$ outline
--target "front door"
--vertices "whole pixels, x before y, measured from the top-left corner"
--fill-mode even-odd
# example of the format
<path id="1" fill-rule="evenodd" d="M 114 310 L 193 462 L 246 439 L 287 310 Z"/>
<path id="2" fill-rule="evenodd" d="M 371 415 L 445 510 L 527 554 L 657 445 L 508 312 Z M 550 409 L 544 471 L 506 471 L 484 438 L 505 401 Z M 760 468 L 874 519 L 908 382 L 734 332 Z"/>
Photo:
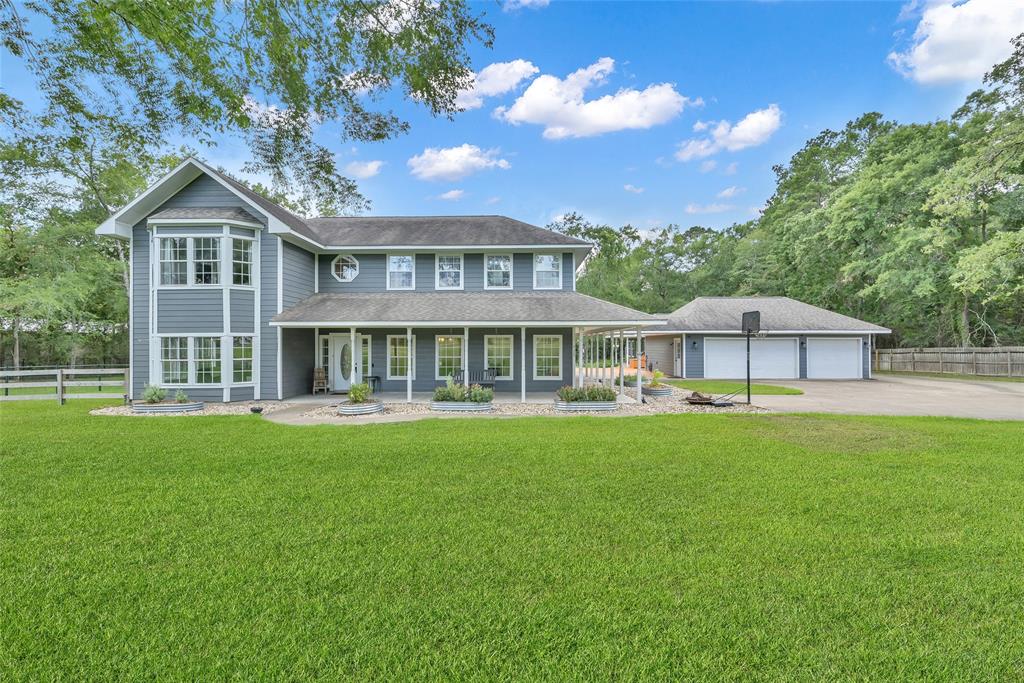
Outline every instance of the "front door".
<path id="1" fill-rule="evenodd" d="M 673 375 L 680 378 L 682 375 L 681 340 L 678 336 L 673 339 Z"/>
<path id="2" fill-rule="evenodd" d="M 331 335 L 331 370 L 329 374 L 331 381 L 331 389 L 335 392 L 347 392 L 352 384 L 359 384 L 362 380 L 362 354 L 353 352 L 350 334 Z M 356 335 L 356 349 L 362 349 L 362 342 L 361 335 Z M 355 360 L 355 371 L 353 375 L 353 356 Z"/>

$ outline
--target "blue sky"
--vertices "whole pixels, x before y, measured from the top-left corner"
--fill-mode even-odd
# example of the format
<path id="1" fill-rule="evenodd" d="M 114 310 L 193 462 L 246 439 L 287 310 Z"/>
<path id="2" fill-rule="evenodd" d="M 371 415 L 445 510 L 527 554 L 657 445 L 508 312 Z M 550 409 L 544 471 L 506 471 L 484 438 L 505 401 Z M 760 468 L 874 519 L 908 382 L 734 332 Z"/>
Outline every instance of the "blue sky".
<path id="1" fill-rule="evenodd" d="M 519 7 L 493 2 L 473 4 L 496 29 L 493 49 L 473 49 L 473 68 L 478 72 L 495 63 L 494 78 L 481 78 L 481 91 L 464 94 L 465 101 L 480 105 L 449 120 L 431 118 L 423 108 L 394 96 L 381 101 L 411 123 L 411 133 L 380 144 L 354 144 L 337 141 L 328 125 L 317 132 L 318 139 L 336 152 L 340 164 L 362 174 L 359 187 L 372 202 L 374 214 L 455 214 L 500 213 L 541 225 L 571 210 L 597 221 L 645 229 L 670 223 L 721 227 L 753 217 L 773 191 L 773 164 L 783 163 L 811 137 L 825 128 L 838 128 L 867 110 L 901 122 L 924 122 L 948 116 L 979 83 L 983 70 L 1009 53 L 1008 37 L 1024 30 L 1024 5 L 1000 0 L 827 3 L 792 2 L 698 3 L 514 1 Z M 223 138 L 216 149 L 202 150 L 208 160 L 237 172 L 246 160 L 246 147 L 237 139 Z M 6 88 L 19 97 L 19 82 L 12 86 L 8 67 Z"/>

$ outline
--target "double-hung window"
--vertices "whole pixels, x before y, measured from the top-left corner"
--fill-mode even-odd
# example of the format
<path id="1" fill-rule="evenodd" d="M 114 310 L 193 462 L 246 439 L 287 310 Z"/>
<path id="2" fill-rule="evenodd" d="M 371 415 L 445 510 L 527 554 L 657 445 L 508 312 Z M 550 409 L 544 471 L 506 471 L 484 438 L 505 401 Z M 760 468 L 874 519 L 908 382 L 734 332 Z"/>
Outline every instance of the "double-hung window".
<path id="1" fill-rule="evenodd" d="M 188 264 L 187 259 L 188 251 L 187 246 L 189 241 L 184 237 L 167 237 L 159 239 L 160 285 L 186 285 L 188 280 Z"/>
<path id="2" fill-rule="evenodd" d="M 448 289 L 459 290 L 463 289 L 463 255 L 442 255 L 440 254 L 436 256 L 436 289 Z"/>
<path id="3" fill-rule="evenodd" d="M 252 382 L 253 378 L 253 371 L 252 367 L 253 357 L 253 338 L 249 336 L 238 336 L 233 338 L 232 361 L 233 359 L 233 383 L 245 383 Z"/>
<path id="4" fill-rule="evenodd" d="M 404 335 L 387 336 L 387 376 L 388 380 L 399 379 L 406 379 L 410 371 L 415 379 L 415 337 L 411 354 L 408 344 L 408 338 Z"/>
<path id="5" fill-rule="evenodd" d="M 435 379 L 442 380 L 455 376 L 463 367 L 463 337 L 458 335 L 440 336 L 436 338 L 435 350 L 436 358 L 436 374 Z"/>
<path id="6" fill-rule="evenodd" d="M 162 337 L 160 349 L 161 369 L 161 383 L 167 385 L 188 384 L 188 337 Z"/>
<path id="7" fill-rule="evenodd" d="M 533 340 L 533 346 L 534 380 L 560 380 L 562 376 L 561 370 L 562 362 L 562 337 L 558 335 L 534 335 Z"/>
<path id="8" fill-rule="evenodd" d="M 243 239 L 232 239 L 232 284 L 237 285 L 248 286 L 252 284 L 252 241 Z"/>
<path id="9" fill-rule="evenodd" d="M 388 267 L 387 272 L 387 290 L 411 290 L 415 289 L 415 255 L 388 255 L 387 260 Z"/>
<path id="10" fill-rule="evenodd" d="M 560 289 L 562 286 L 561 269 L 561 256 L 558 254 L 534 254 L 534 289 Z"/>
<path id="11" fill-rule="evenodd" d="M 194 337 L 194 364 L 195 380 L 196 384 L 219 384 L 221 380 L 221 353 L 220 338 L 214 337 Z"/>
<path id="12" fill-rule="evenodd" d="M 502 255 L 485 255 L 485 289 L 512 289 L 512 277 L 513 257 L 509 254 Z"/>
<path id="13" fill-rule="evenodd" d="M 513 380 L 513 335 L 484 335 L 485 368 L 495 370 L 495 380 Z"/>
<path id="14" fill-rule="evenodd" d="M 219 285 L 220 255 L 220 238 L 193 238 L 194 285 Z"/>

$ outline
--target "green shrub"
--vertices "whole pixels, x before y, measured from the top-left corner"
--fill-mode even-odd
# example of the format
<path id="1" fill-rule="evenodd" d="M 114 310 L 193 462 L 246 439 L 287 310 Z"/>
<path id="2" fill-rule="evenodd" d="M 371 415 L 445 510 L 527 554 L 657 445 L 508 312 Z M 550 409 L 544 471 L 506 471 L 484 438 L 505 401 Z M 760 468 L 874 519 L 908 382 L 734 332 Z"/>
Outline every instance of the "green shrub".
<path id="1" fill-rule="evenodd" d="M 637 380 L 637 375 L 635 374 L 628 374 L 624 376 L 624 380 L 626 383 L 630 383 L 635 384 Z"/>
<path id="2" fill-rule="evenodd" d="M 492 402 L 494 394 L 493 389 L 483 387 L 479 384 L 475 384 L 470 386 L 468 398 L 471 402 L 478 403 L 488 403 Z"/>
<path id="3" fill-rule="evenodd" d="M 563 386 L 557 392 L 559 399 L 566 402 L 594 401 L 607 402 L 616 400 L 616 394 L 613 388 L 597 385 L 589 385 L 582 387 Z"/>
<path id="4" fill-rule="evenodd" d="M 350 386 L 348 394 L 349 403 L 356 404 L 361 404 L 367 402 L 370 396 L 370 386 L 366 383 L 358 383 Z"/>
<path id="5" fill-rule="evenodd" d="M 180 404 L 183 403 L 187 403 L 189 399 L 188 395 L 182 389 L 178 389 L 175 394 L 175 401 Z"/>
<path id="6" fill-rule="evenodd" d="M 147 403 L 155 404 L 164 400 L 166 396 L 166 390 L 158 386 L 152 384 L 148 384 L 144 388 L 142 396 L 143 400 Z"/>
<path id="7" fill-rule="evenodd" d="M 442 402 L 463 402 L 467 400 L 468 396 L 468 391 L 466 387 L 460 384 L 456 384 L 451 377 L 447 377 L 445 386 L 435 388 L 433 401 Z"/>
<path id="8" fill-rule="evenodd" d="M 652 379 L 650 382 L 650 387 L 660 387 L 665 385 L 660 380 L 665 377 L 663 372 L 656 370 L 652 373 Z"/>

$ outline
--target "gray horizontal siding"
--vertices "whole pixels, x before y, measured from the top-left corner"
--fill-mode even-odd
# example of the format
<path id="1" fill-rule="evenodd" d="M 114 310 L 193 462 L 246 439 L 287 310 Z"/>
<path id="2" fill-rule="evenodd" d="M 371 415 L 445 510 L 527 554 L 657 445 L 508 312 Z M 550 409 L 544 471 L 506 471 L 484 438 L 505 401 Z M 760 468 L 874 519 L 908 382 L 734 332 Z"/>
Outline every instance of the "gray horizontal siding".
<path id="1" fill-rule="evenodd" d="M 667 375 L 672 375 L 674 370 L 673 345 L 673 337 L 666 336 L 644 338 L 644 351 L 648 359 L 654 370 L 658 370 Z"/>
<path id="2" fill-rule="evenodd" d="M 359 275 L 350 282 L 340 282 L 333 277 L 333 263 L 336 253 L 319 255 L 319 292 L 387 292 L 386 253 L 354 254 L 359 263 Z M 415 285 L 417 291 L 434 291 L 436 287 L 436 261 L 434 253 L 416 253 Z M 464 291 L 484 291 L 484 253 L 466 253 L 464 257 Z M 533 253 L 514 253 L 513 258 L 513 290 L 518 291 L 531 291 L 533 287 Z M 564 252 L 563 257 L 563 289 L 571 291 L 573 287 L 574 269 L 574 258 L 572 252 Z"/>
<path id="3" fill-rule="evenodd" d="M 685 376 L 688 378 L 704 378 L 704 361 L 703 357 L 704 345 L 704 335 L 690 334 L 685 335 L 684 353 L 685 367 Z"/>
<path id="4" fill-rule="evenodd" d="M 250 401 L 254 399 L 254 388 L 250 386 L 248 387 L 232 387 L 230 391 L 230 401 Z"/>
<path id="5" fill-rule="evenodd" d="M 259 250 L 261 291 L 260 314 L 260 385 L 261 399 L 277 399 L 277 351 L 278 329 L 269 327 L 269 322 L 278 311 L 277 304 L 277 251 L 281 242 L 280 238 L 264 233 L 261 237 Z"/>
<path id="6" fill-rule="evenodd" d="M 312 372 L 315 360 L 315 335 L 313 329 L 282 329 L 282 397 L 286 399 L 293 396 L 310 393 L 312 389 Z"/>
<path id="7" fill-rule="evenodd" d="M 235 333 L 254 333 L 255 329 L 254 322 L 254 315 L 255 291 L 232 289 L 230 293 L 230 332 Z"/>
<path id="8" fill-rule="evenodd" d="M 155 228 L 156 232 L 158 236 L 193 235 L 205 235 L 218 236 L 223 234 L 223 226 L 183 226 L 181 227 L 159 227 Z"/>
<path id="9" fill-rule="evenodd" d="M 239 207 L 250 213 L 254 213 L 249 205 L 210 176 L 203 174 L 167 200 L 159 207 L 152 212 L 154 213 L 169 208 L 203 208 L 226 207 Z M 265 220 L 254 216 L 255 221 L 265 224 Z"/>
<path id="10" fill-rule="evenodd" d="M 132 286 L 132 376 L 131 399 L 141 397 L 143 388 L 149 381 L 149 342 L 150 338 L 149 319 L 150 253 L 149 233 L 144 220 L 134 226 L 131 246 L 132 272 L 133 277 Z"/>
<path id="11" fill-rule="evenodd" d="M 230 234 L 234 236 L 243 237 L 253 237 L 254 231 L 250 229 L 246 228 L 236 227 L 230 227 Z"/>
<path id="12" fill-rule="evenodd" d="M 221 288 L 204 289 L 157 290 L 157 331 L 162 334 L 215 333 L 220 335 L 223 331 L 223 294 Z"/>
<path id="13" fill-rule="evenodd" d="M 282 266 L 282 277 L 283 307 L 287 308 L 314 293 L 314 257 L 312 253 L 287 242 L 282 242 L 283 247 Z"/>

